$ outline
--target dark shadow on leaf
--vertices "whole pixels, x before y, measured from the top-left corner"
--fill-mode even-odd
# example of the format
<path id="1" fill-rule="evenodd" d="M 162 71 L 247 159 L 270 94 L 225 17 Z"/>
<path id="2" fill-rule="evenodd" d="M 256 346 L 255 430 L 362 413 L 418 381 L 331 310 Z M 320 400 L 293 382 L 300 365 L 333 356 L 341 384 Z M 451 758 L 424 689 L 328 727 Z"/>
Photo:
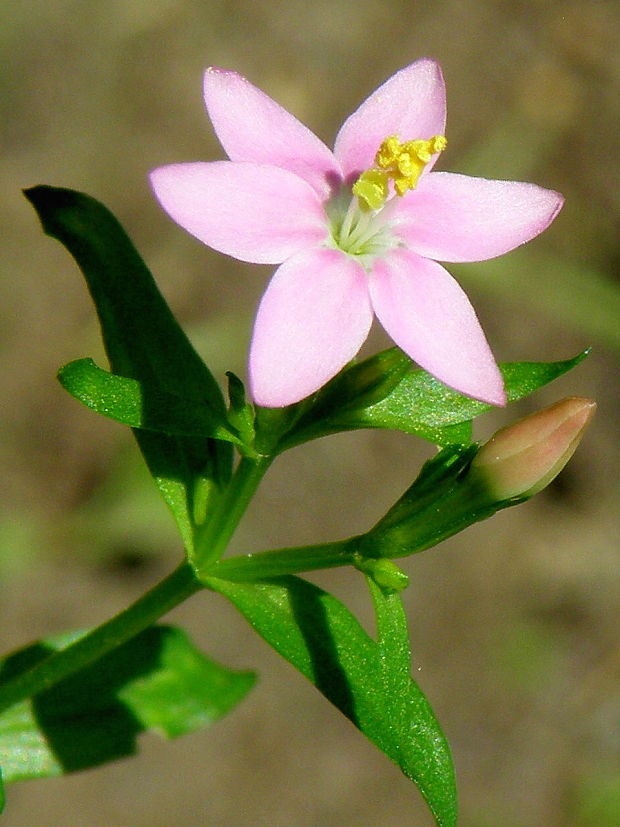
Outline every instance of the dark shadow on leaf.
<path id="1" fill-rule="evenodd" d="M 32 699 L 33 714 L 50 750 L 66 772 L 86 769 L 113 760 L 134 754 L 137 750 L 137 737 L 145 728 L 118 696 L 119 691 L 128 683 L 150 674 L 160 667 L 167 627 L 152 627 L 89 666 Z M 7 680 L 54 653 L 53 647 L 37 643 L 19 651 L 7 658 L 0 672 L 0 680 Z"/>
<path id="2" fill-rule="evenodd" d="M 322 602 L 323 591 L 312 584 L 297 578 L 282 578 L 280 582 L 286 582 L 289 592 L 292 611 L 305 642 L 312 662 L 312 679 L 319 690 L 329 700 L 348 718 L 358 727 L 359 723 L 356 713 L 354 696 L 347 676 L 340 662 L 337 647 L 330 629 L 325 608 Z"/>
<path id="3" fill-rule="evenodd" d="M 0 684 L 6 683 L 10 680 L 29 669 L 53 653 L 54 649 L 50 646 L 42 643 L 34 643 L 15 652 L 4 658 L 0 666 Z"/>
<path id="4" fill-rule="evenodd" d="M 140 429 L 133 429 L 134 435 L 152 476 L 161 479 L 175 480 L 186 485 L 187 509 L 189 514 L 193 514 L 195 506 L 194 498 L 195 488 L 190 482 L 200 477 L 210 479 L 220 484 L 226 483 L 230 477 L 230 471 L 232 463 L 232 446 L 219 440 L 169 435 Z M 142 395 L 144 408 L 148 411 L 148 392 Z"/>

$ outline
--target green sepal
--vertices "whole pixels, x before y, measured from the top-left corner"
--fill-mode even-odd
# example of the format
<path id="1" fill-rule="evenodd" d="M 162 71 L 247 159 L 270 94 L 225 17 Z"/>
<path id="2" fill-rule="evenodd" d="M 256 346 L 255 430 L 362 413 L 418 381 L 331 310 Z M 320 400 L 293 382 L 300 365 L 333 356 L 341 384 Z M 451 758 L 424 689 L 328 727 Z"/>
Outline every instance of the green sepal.
<path id="1" fill-rule="evenodd" d="M 182 630 L 166 626 L 153 626 L 95 662 L 31 699 L 15 704 L 0 715 L 0 751 L 5 781 L 55 776 L 96 766 L 136 753 L 139 733 L 150 731 L 172 738 L 206 727 L 231 711 L 255 684 L 254 673 L 232 671 L 208 659 L 196 649 Z M 72 633 L 33 644 L 12 654 L 0 662 L 0 682 L 15 677 L 52 653 L 67 646 L 82 635 Z"/>
<path id="2" fill-rule="evenodd" d="M 491 405 L 474 400 L 449 388 L 426 372 L 418 368 L 395 347 L 345 370 L 315 396 L 281 437 L 277 450 L 284 450 L 298 444 L 333 433 L 363 428 L 377 428 L 399 430 L 422 438 L 438 445 L 467 444 L 471 441 L 473 418 L 492 409 Z M 504 363 L 499 366 L 504 379 L 508 403 L 522 399 L 578 365 L 587 356 L 587 350 L 568 360 L 555 362 L 528 362 Z M 355 388 L 355 374 L 374 377 L 374 394 L 356 396 L 346 390 Z M 384 364 L 389 365 L 385 385 L 379 382 L 377 375 Z"/>
<path id="3" fill-rule="evenodd" d="M 67 189 L 39 186 L 24 192 L 38 214 L 46 233 L 60 241 L 74 257 L 85 278 L 99 318 L 104 344 L 113 374 L 138 381 L 152 392 L 172 394 L 209 407 L 210 415 L 225 420 L 225 404 L 219 386 L 172 315 L 151 274 L 118 221 L 102 204 L 84 194 Z M 205 485 L 209 488 L 211 497 L 230 477 L 232 466 L 232 446 L 225 442 L 191 436 L 179 436 L 138 429 L 134 433 L 149 468 L 180 529 L 186 547 L 192 550 L 195 524 L 204 521 Z"/>
<path id="4" fill-rule="evenodd" d="M 254 455 L 255 426 L 254 422 L 255 416 L 253 407 L 247 400 L 243 383 L 232 371 L 227 371 L 229 401 L 228 418 L 233 427 L 238 431 L 243 446 L 242 451 L 245 455 Z"/>
<path id="5" fill-rule="evenodd" d="M 409 586 L 409 578 L 407 574 L 390 559 L 383 557 L 381 558 L 359 558 L 355 564 L 357 569 L 361 571 L 380 588 L 387 592 L 400 592 Z"/>
<path id="6" fill-rule="evenodd" d="M 520 503 L 525 498 L 517 497 L 506 500 L 497 500 L 470 470 L 471 463 L 480 449 L 479 444 L 475 443 L 468 446 L 448 446 L 424 464 L 418 477 L 381 519 L 365 534 L 357 538 L 357 552 L 363 560 L 367 558 L 399 558 L 423 551 L 434 546 L 477 522 L 487 519 L 500 510 Z"/>
<path id="7" fill-rule="evenodd" d="M 393 347 L 378 353 L 360 362 L 354 362 L 343 370 L 319 391 L 312 405 L 312 415 L 318 419 L 336 409 L 341 413 L 369 408 L 385 399 L 397 386 L 411 368 L 412 362 L 399 348 Z"/>
<path id="8" fill-rule="evenodd" d="M 345 715 L 417 785 L 434 815 L 438 826 L 454 827 L 456 809 L 452 763 L 448 745 L 426 698 L 410 677 L 407 681 L 401 673 L 405 652 L 395 661 L 387 650 L 385 641 L 375 642 L 346 607 L 330 594 L 298 577 L 287 576 L 248 583 L 232 582 L 206 576 L 205 584 L 229 599 L 254 628 L 259 635 L 315 685 L 319 691 Z M 395 699 L 392 689 L 396 683 L 403 694 Z M 398 677 L 391 676 L 393 668 L 399 672 Z"/>

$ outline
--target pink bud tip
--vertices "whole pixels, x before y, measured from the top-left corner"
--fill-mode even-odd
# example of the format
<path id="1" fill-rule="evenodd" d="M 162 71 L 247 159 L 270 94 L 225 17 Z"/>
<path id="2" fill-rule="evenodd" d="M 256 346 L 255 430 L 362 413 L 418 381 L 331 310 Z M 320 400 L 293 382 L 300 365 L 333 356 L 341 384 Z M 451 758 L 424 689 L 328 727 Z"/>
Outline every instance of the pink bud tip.
<path id="1" fill-rule="evenodd" d="M 520 497 L 531 497 L 545 487 L 559 474 L 576 450 L 585 429 L 595 412 L 597 403 L 589 399 L 572 397 L 563 400 L 501 429 L 482 447 L 472 462 L 470 473 L 483 482 L 486 489 L 497 501 Z"/>

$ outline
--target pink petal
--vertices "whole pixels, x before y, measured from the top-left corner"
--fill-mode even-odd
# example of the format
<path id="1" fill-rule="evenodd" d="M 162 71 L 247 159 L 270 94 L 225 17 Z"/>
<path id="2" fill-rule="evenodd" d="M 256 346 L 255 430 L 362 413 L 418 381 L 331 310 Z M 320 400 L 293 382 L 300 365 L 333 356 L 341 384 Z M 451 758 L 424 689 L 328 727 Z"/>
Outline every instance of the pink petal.
<path id="1" fill-rule="evenodd" d="M 368 334 L 372 321 L 372 315 L 365 273 L 361 266 L 337 250 L 321 248 L 304 252 L 286 262 L 276 271 L 261 301 L 257 314 L 250 351 L 249 370 L 253 397 L 260 406 L 279 407 L 294 403 L 316 391 L 337 373 L 358 351 Z"/>
<path id="2" fill-rule="evenodd" d="M 441 265 L 401 248 L 376 261 L 370 276 L 370 293 L 376 315 L 395 343 L 423 368 L 445 384 L 466 395 L 496 405 L 504 405 L 506 400 L 502 379 L 476 315 L 468 299 L 457 283 Z"/>
<path id="3" fill-rule="evenodd" d="M 358 174 L 373 165 L 375 155 L 382 141 L 390 135 L 398 135 L 401 140 L 428 139 L 439 134 L 444 134 L 446 114 L 445 87 L 440 67 L 434 60 L 424 58 L 397 72 L 365 100 L 360 106 L 344 123 L 337 137 L 334 152 L 346 176 Z"/>
<path id="4" fill-rule="evenodd" d="M 257 263 L 279 263 L 304 248 L 322 242 L 327 236 L 326 218 L 318 196 L 304 180 L 285 170 L 253 164 L 224 161 L 208 163 L 183 163 L 161 167 L 151 172 L 151 182 L 155 193 L 162 206 L 177 223 L 208 246 L 240 260 Z"/>
<path id="5" fill-rule="evenodd" d="M 528 241 L 543 231 L 553 220 L 563 205 L 563 198 L 559 193 L 528 183 L 490 180 L 443 172 L 425 175 L 414 191 L 403 197 L 395 207 L 394 214 L 398 221 L 396 232 L 420 255 L 438 260 L 456 262 L 485 260 L 502 254 Z"/>
<path id="6" fill-rule="evenodd" d="M 234 72 L 211 67 L 206 71 L 204 79 L 204 93 L 207 109 L 217 136 L 231 160 L 273 165 L 293 172 L 308 182 L 322 198 L 326 198 L 335 179 L 341 180 L 341 172 L 332 152 L 321 140 L 291 114 L 242 76 Z"/>

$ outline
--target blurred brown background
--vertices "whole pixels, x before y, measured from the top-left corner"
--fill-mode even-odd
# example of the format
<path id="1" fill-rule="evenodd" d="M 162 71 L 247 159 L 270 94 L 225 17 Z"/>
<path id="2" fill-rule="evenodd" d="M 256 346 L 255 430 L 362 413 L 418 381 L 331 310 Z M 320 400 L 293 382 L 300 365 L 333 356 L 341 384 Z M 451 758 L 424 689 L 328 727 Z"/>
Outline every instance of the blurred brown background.
<path id="1" fill-rule="evenodd" d="M 531 180 L 564 192 L 568 203 L 551 229 L 528 247 L 495 262 L 451 268 L 471 296 L 499 360 L 562 359 L 592 344 L 594 353 L 574 372 L 508 413 L 511 418 L 569 394 L 596 397 L 600 410 L 576 457 L 556 483 L 536 500 L 468 530 L 442 547 L 403 563 L 413 582 L 406 594 L 414 649 L 414 669 L 452 743 L 459 779 L 463 827 L 615 827 L 620 821 L 620 688 L 618 526 L 619 183 L 620 4 L 616 0 L 424 2 L 352 0 L 277 3 L 272 0 L 4 0 L 0 9 L 3 268 L 0 289 L 3 400 L 0 445 L 2 468 L 0 639 L 4 650 L 60 630 L 97 624 L 174 567 L 180 555 L 172 522 L 149 482 L 127 431 L 88 412 L 63 393 L 53 377 L 59 365 L 86 354 L 102 360 L 95 318 L 77 269 L 59 244 L 43 236 L 19 189 L 41 182 L 80 189 L 104 201 L 123 222 L 200 351 L 220 379 L 227 368 L 242 374 L 254 310 L 270 270 L 229 261 L 200 245 L 165 218 L 148 189 L 147 172 L 161 163 L 222 157 L 201 104 L 201 74 L 210 63 L 241 71 L 331 143 L 343 118 L 390 73 L 425 54 L 440 60 L 448 83 L 449 143 L 441 168 L 493 177 Z M 17 827 L 229 825 L 394 827 L 432 823 L 413 786 L 284 662 L 272 653 L 222 601 L 200 595 L 171 614 L 210 655 L 232 666 L 260 668 L 261 684 L 232 715 L 211 729 L 168 744 L 146 736 L 138 758 L 69 778 L 20 784 L 10 788 L 6 822 Z M 337 538 L 369 527 L 410 481 L 433 448 L 405 435 L 361 432 L 322 440 L 279 459 L 233 543 L 237 552 Z M 368 600 L 358 574 L 340 570 L 318 579 L 369 619 Z M 477 437 L 487 437 L 506 417 L 498 414 L 478 421 Z"/>

